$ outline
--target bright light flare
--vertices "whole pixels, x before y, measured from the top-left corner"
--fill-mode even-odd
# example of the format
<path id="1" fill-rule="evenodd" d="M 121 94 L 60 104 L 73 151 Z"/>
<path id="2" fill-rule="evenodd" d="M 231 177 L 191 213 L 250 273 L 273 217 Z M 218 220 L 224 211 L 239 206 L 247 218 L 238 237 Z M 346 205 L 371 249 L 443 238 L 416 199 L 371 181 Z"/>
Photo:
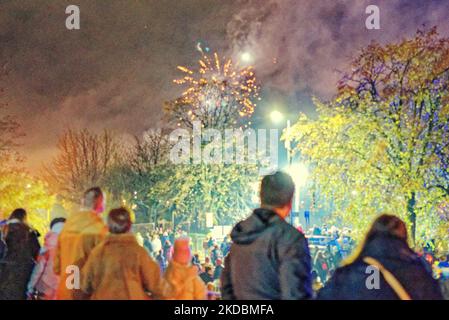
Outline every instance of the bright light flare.
<path id="1" fill-rule="evenodd" d="M 273 123 L 279 123 L 283 121 L 284 117 L 284 115 L 280 112 L 276 110 L 275 110 L 270 113 L 270 117 Z"/>
<path id="2" fill-rule="evenodd" d="M 309 176 L 309 172 L 307 167 L 305 164 L 301 163 L 294 163 L 287 168 L 286 171 L 292 178 L 297 188 L 303 187 L 306 183 Z"/>
<path id="3" fill-rule="evenodd" d="M 248 52 L 243 52 L 240 56 L 240 60 L 245 64 L 249 64 L 253 63 L 253 59 L 254 61 L 252 54 Z"/>

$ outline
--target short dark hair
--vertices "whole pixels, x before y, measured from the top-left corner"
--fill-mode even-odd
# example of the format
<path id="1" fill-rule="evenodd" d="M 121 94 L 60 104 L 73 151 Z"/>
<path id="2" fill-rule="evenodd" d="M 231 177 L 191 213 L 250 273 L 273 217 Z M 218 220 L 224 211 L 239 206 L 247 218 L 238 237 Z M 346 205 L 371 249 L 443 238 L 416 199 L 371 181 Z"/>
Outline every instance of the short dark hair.
<path id="1" fill-rule="evenodd" d="M 295 191 L 295 187 L 292 178 L 288 174 L 281 171 L 278 171 L 273 174 L 265 176 L 262 180 L 260 190 L 260 197 L 262 205 L 278 208 L 282 207 L 290 203 L 293 197 Z"/>
<path id="2" fill-rule="evenodd" d="M 56 218 L 55 218 L 51 221 L 50 226 L 50 230 L 55 224 L 60 223 L 64 223 L 66 222 L 66 218 L 60 217 Z"/>
<path id="3" fill-rule="evenodd" d="M 131 216 L 129 212 L 126 208 L 121 207 L 121 208 L 112 209 L 109 213 L 107 219 L 109 231 L 114 234 L 120 234 L 128 232 L 131 228 L 132 223 L 131 218 Z"/>
<path id="4" fill-rule="evenodd" d="M 21 208 L 16 208 L 11 214 L 9 218 L 9 220 L 16 219 L 22 222 L 24 221 L 27 215 L 27 213 L 25 209 Z"/>

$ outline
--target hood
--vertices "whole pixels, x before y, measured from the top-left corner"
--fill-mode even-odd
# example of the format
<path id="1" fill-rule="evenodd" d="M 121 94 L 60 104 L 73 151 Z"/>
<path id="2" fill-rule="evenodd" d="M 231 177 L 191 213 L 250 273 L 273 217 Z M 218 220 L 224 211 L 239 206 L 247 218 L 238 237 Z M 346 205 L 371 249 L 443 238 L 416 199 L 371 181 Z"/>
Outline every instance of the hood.
<path id="1" fill-rule="evenodd" d="M 176 277 L 180 279 L 187 279 L 198 276 L 198 267 L 195 266 L 190 264 L 189 265 L 185 265 L 177 263 L 177 262 L 172 260 L 170 263 L 170 268 L 172 273 L 176 274 Z"/>
<path id="2" fill-rule="evenodd" d="M 233 229 L 231 233 L 231 238 L 235 244 L 250 244 L 253 242 L 274 225 L 282 220 L 274 211 L 266 209 L 261 208 L 254 210 L 250 217 L 238 223 Z"/>
<path id="3" fill-rule="evenodd" d="M 117 234 L 109 233 L 106 237 L 105 241 L 103 242 L 106 244 L 113 243 L 138 244 L 138 242 L 135 235 L 131 233 L 127 232 L 129 233 Z"/>
<path id="4" fill-rule="evenodd" d="M 97 233 L 99 227 L 103 228 L 105 226 L 101 218 L 97 216 L 97 214 L 93 212 L 89 211 L 83 211 L 76 213 L 72 214 L 65 224 L 63 228 L 64 232 L 73 232 L 77 233 L 81 232 L 86 233 Z"/>
<path id="5" fill-rule="evenodd" d="M 59 222 L 57 223 L 56 223 L 52 226 L 51 231 L 52 232 L 58 234 L 60 234 L 65 223 L 63 222 Z"/>
<path id="6" fill-rule="evenodd" d="M 380 236 L 373 239 L 365 245 L 361 255 L 362 257 L 369 256 L 377 259 L 381 259 L 385 258 L 390 259 L 397 259 L 410 262 L 415 261 L 419 258 L 414 251 L 408 246 L 406 242 L 395 237 L 384 236 Z"/>

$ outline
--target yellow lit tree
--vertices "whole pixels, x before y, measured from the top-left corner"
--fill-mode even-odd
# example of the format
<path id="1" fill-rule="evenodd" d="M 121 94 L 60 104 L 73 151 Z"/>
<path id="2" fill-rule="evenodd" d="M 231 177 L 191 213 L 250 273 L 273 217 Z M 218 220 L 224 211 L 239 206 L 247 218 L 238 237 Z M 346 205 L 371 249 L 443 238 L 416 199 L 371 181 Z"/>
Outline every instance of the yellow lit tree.
<path id="1" fill-rule="evenodd" d="M 351 71 L 344 75 L 339 83 L 337 96 L 331 101 L 325 103 L 315 100 L 318 116 L 313 119 L 302 114 L 289 134 L 297 143 L 298 151 L 313 169 L 312 177 L 318 190 L 325 200 L 334 204 L 334 216 L 353 226 L 359 236 L 378 213 L 386 211 L 397 214 L 408 222 L 413 240 L 418 245 L 432 238 L 447 245 L 448 219 L 441 216 L 441 209 L 449 200 L 449 40 L 438 36 L 436 28 L 426 32 L 418 31 L 415 37 L 383 46 L 375 42 L 362 50 L 353 62 Z"/>

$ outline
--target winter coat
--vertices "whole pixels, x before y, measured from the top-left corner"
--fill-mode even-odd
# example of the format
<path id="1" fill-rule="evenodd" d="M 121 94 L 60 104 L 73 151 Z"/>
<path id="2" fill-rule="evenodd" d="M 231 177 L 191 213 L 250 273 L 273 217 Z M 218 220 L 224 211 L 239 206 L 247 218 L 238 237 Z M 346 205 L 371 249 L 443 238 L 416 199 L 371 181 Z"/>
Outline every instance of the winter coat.
<path id="1" fill-rule="evenodd" d="M 216 266 L 214 272 L 214 277 L 213 275 L 214 280 L 219 280 L 221 276 L 223 269 L 224 269 L 223 266 L 219 265 L 220 266 Z"/>
<path id="2" fill-rule="evenodd" d="M 26 299 L 26 294 L 27 284 L 30 278 L 40 247 L 38 240 L 39 233 L 20 221 L 14 219 L 9 221 L 2 231 L 7 248 L 6 256 L 0 261 L 0 300 L 21 300 Z"/>
<path id="3" fill-rule="evenodd" d="M 215 279 L 214 279 L 213 275 L 210 275 L 210 274 L 206 272 L 202 272 L 199 276 L 200 278 L 203 282 L 203 283 L 207 285 L 209 283 L 213 283 Z"/>
<path id="4" fill-rule="evenodd" d="M 88 211 L 84 211 L 73 214 L 68 218 L 60 235 L 55 255 L 54 264 L 54 272 L 60 276 L 60 281 L 56 295 L 56 299 L 63 300 L 72 300 L 77 298 L 79 291 L 66 286 L 66 281 L 69 276 L 72 278 L 76 273 L 66 267 L 74 265 L 81 271 L 92 249 L 98 245 L 105 237 L 107 233 L 107 228 L 100 217 L 98 217 L 96 213 Z"/>
<path id="5" fill-rule="evenodd" d="M 64 224 L 65 223 L 56 223 L 47 234 L 44 241 L 44 246 L 42 247 L 28 285 L 28 294 L 33 294 L 36 290 L 39 294 L 40 299 L 47 300 L 51 300 L 55 298 L 56 292 L 59 282 L 59 276 L 53 272 L 54 259 L 59 235 Z"/>
<path id="6" fill-rule="evenodd" d="M 307 240 L 302 234 L 272 211 L 265 209 L 256 209 L 250 217 L 236 225 L 231 232 L 232 243 L 230 251 L 225 260 L 225 267 L 221 275 L 222 291 L 222 296 L 224 300 L 242 299 L 253 300 L 304 299 L 312 298 L 311 269 L 311 260 Z"/>
<path id="7" fill-rule="evenodd" d="M 214 248 L 211 253 L 211 260 L 214 266 L 215 265 L 216 265 L 217 258 L 218 259 L 222 259 L 222 257 L 223 257 L 220 249 L 218 248 Z"/>
<path id="8" fill-rule="evenodd" d="M 178 263 L 174 261 L 171 261 L 165 273 L 164 277 L 172 286 L 175 292 L 167 299 L 180 300 L 205 300 L 207 297 L 207 290 L 205 285 L 198 275 L 198 270 L 196 266 L 190 265 L 186 266 Z"/>
<path id="9" fill-rule="evenodd" d="M 433 279 L 431 274 L 426 270 L 422 262 L 416 253 L 411 250 L 405 242 L 397 238 L 389 237 L 377 237 L 368 243 L 358 258 L 352 263 L 348 265 L 337 269 L 332 277 L 325 286 L 318 294 L 318 299 L 327 300 L 395 300 L 400 299 L 379 271 L 379 289 L 373 288 L 368 289 L 366 283 L 371 283 L 373 272 L 367 269 L 368 265 L 362 259 L 368 257 L 374 258 L 382 264 L 401 284 L 413 300 L 427 299 L 434 300 L 442 299 L 442 295 L 437 282 Z"/>
<path id="10" fill-rule="evenodd" d="M 160 270 L 158 265 L 148 254 L 144 248 L 139 245 L 134 235 L 130 233 L 123 234 L 109 234 L 103 242 L 92 251 L 81 273 L 81 290 L 93 300 L 146 300 L 150 299 L 149 293 L 154 298 L 160 299 L 171 293 L 170 288 L 161 278 Z"/>

